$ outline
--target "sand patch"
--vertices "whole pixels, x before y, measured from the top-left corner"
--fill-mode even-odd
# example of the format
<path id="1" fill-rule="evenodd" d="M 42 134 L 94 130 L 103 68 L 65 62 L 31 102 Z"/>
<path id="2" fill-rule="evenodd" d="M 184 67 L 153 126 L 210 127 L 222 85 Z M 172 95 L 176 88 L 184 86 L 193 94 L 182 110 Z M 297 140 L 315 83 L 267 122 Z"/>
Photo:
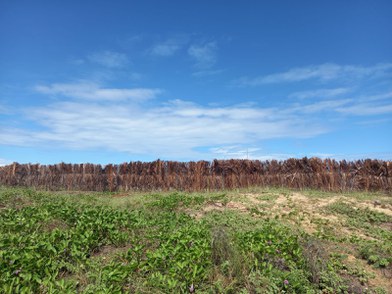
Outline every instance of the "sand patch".
<path id="1" fill-rule="evenodd" d="M 367 201 L 369 202 L 359 203 L 357 205 L 358 207 L 364 209 L 368 208 L 370 210 L 377 212 L 383 213 L 389 216 L 392 216 L 392 205 L 388 204 L 381 205 L 379 206 L 374 204 L 374 200 L 373 202 Z"/>

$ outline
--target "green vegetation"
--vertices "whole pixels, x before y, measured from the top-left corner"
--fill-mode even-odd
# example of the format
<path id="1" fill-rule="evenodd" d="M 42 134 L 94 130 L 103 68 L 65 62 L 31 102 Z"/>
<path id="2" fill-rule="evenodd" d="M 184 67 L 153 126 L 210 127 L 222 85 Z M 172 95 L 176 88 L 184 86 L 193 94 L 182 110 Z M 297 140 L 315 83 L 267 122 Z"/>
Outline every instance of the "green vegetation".
<path id="1" fill-rule="evenodd" d="M 392 271 L 392 215 L 383 212 L 392 211 L 386 195 L 374 194 L 385 206 L 378 211 L 370 205 L 371 193 L 357 198 L 357 194 L 338 195 L 308 191 L 304 193 L 279 189 L 258 189 L 212 193 L 101 193 L 49 192 L 3 187 L 0 191 L 0 293 L 236 293 L 388 293 Z"/>
<path id="2" fill-rule="evenodd" d="M 367 207 L 365 209 L 361 209 L 344 202 L 335 202 L 327 207 L 328 210 L 339 214 L 346 217 L 346 224 L 348 227 L 359 228 L 368 236 L 373 239 L 356 239 L 351 240 L 358 244 L 360 256 L 376 267 L 387 268 L 392 262 L 392 238 L 391 227 L 382 226 L 386 224 L 390 226 L 392 223 L 392 217 L 380 212 L 374 211 Z"/>

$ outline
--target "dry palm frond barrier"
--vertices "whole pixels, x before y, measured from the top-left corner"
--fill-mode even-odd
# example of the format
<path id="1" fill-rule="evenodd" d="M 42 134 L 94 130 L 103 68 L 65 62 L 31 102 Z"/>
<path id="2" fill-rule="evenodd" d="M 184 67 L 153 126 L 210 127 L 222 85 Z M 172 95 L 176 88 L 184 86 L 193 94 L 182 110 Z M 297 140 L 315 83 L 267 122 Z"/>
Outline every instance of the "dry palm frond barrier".
<path id="1" fill-rule="evenodd" d="M 300 159 L 290 159 L 282 161 L 234 160 L 223 160 L 187 162 L 163 161 L 159 160 L 152 162 L 132 162 L 115 165 L 110 164 L 105 166 L 93 164 L 68 164 L 62 163 L 53 165 L 23 164 L 14 163 L 7 166 L 0 167 L 0 185 L 13 186 L 25 186 L 48 190 L 117 191 L 133 191 L 170 190 L 201 191 L 271 186 L 301 189 L 310 188 L 319 189 L 327 191 L 383 191 L 392 194 L 392 162 L 379 160 L 338 161 L 331 159 L 304 158 Z"/>

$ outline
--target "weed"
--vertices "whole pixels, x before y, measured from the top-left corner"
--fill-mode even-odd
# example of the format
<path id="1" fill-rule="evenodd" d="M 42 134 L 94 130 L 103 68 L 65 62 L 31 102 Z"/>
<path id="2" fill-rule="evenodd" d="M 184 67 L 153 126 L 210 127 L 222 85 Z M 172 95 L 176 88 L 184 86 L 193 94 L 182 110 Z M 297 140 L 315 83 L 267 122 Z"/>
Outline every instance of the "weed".
<path id="1" fill-rule="evenodd" d="M 391 234 L 386 225 L 391 222 L 390 217 L 371 210 L 354 208 L 346 203 L 338 202 L 325 208 L 343 218 L 342 226 L 356 229 L 375 237 L 371 241 L 357 236 L 336 237 L 337 229 L 329 222 L 321 218 L 313 220 L 320 233 L 310 236 L 302 231 L 301 224 L 308 216 L 290 196 L 292 191 L 280 189 L 253 189 L 257 200 L 264 201 L 261 207 L 255 200 L 250 211 L 223 208 L 218 211 L 205 212 L 202 218 L 195 219 L 185 213 L 189 210 L 196 211 L 207 203 L 226 203 L 244 195 L 233 192 L 217 193 L 185 193 L 181 192 L 148 194 L 140 193 L 131 194 L 62 192 L 51 193 L 25 189 L 0 187 L 0 293 L 189 293 L 191 287 L 195 293 L 363 293 L 386 293 L 383 289 L 387 282 L 372 289 L 369 285 L 373 277 L 360 264 L 348 262 L 347 253 L 366 260 L 374 266 L 373 271 L 391 273 Z M 287 205 L 292 208 L 292 214 L 285 218 L 268 219 L 267 209 L 283 192 L 287 198 Z M 344 254 L 340 253 L 345 246 L 349 247 Z"/>

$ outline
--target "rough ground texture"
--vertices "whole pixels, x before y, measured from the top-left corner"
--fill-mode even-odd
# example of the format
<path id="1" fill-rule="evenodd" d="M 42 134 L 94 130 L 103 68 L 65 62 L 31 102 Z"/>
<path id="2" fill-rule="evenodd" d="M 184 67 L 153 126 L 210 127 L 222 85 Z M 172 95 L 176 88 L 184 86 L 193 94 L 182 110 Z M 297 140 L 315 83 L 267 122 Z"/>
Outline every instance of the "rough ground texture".
<path id="1" fill-rule="evenodd" d="M 352 289 L 352 293 L 363 293 L 368 288 L 364 284 L 370 287 L 382 287 L 388 293 L 392 293 L 392 268 L 391 264 L 385 267 L 376 267 L 370 262 L 363 258 L 357 250 L 358 246 L 347 240 L 351 237 L 367 242 L 381 243 L 392 242 L 392 199 L 389 195 L 375 194 L 338 194 L 318 192 L 296 192 L 286 191 L 282 193 L 275 191 L 256 191 L 258 192 L 233 193 L 229 194 L 227 203 L 217 202 L 210 202 L 203 206 L 196 212 L 189 213 L 199 219 L 212 211 L 234 210 L 240 213 L 249 214 L 254 218 L 279 218 L 312 236 L 318 237 L 327 229 L 329 236 L 324 236 L 327 242 L 329 238 L 336 243 L 334 247 L 330 247 L 331 252 L 344 254 L 344 267 L 353 267 L 369 276 L 366 283 L 361 282 Z M 350 216 L 353 222 L 353 216 L 338 213 L 332 208 L 346 205 L 361 217 L 360 211 L 365 211 L 371 215 L 376 214 L 385 215 L 386 220 L 380 223 L 372 222 L 372 227 L 350 224 Z M 374 234 L 373 229 L 380 230 L 380 236 Z M 384 232 L 390 236 L 385 239 L 381 236 Z M 343 273 L 347 273 L 347 269 L 343 269 Z"/>
<path id="2" fill-rule="evenodd" d="M 197 293 L 392 293 L 392 196 L 380 193 L 330 193 L 313 190 L 298 190 L 258 188 L 210 193 L 157 192 L 147 193 L 50 192 L 0 187 L 0 293 L 145 293 L 190 293 L 189 287 Z"/>

